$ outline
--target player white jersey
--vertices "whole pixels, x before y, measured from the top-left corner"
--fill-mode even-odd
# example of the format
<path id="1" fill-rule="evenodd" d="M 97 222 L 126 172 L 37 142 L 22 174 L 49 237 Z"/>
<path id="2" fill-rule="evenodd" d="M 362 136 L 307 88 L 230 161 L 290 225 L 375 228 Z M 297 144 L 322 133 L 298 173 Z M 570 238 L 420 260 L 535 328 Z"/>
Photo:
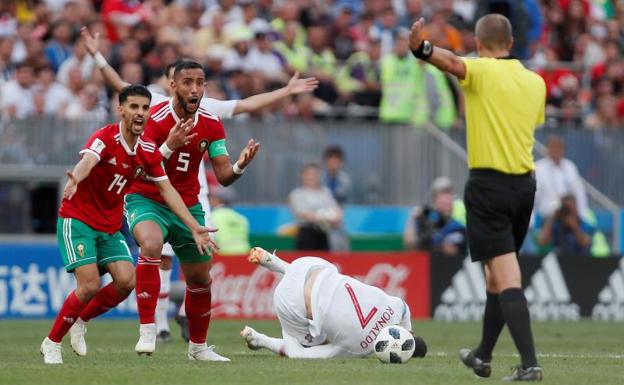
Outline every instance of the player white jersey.
<path id="1" fill-rule="evenodd" d="M 334 265 L 320 258 L 312 257 L 303 257 L 291 263 L 282 279 L 276 288 L 274 295 L 274 305 L 284 333 L 296 339 L 298 343 L 304 346 L 330 345 L 334 347 L 332 354 L 336 356 L 352 356 L 361 357 L 372 353 L 376 336 L 383 327 L 390 325 L 400 325 L 411 331 L 410 310 L 402 299 L 388 295 L 379 288 L 367 285 L 351 277 L 340 274 Z M 311 272 L 316 269 L 322 269 L 318 274 L 311 291 L 311 303 L 312 321 L 306 317 L 304 298 L 304 283 Z"/>

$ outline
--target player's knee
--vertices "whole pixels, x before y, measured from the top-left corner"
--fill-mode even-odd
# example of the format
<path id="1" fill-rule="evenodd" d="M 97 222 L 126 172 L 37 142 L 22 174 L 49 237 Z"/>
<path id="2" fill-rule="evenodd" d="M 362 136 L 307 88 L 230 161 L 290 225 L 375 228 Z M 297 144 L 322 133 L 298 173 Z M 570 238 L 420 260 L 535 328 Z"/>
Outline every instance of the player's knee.
<path id="1" fill-rule="evenodd" d="M 140 245 L 141 249 L 141 253 L 147 257 L 153 259 L 160 259 L 162 249 L 163 245 L 163 240 L 156 238 L 147 238 L 142 241 Z"/>
<path id="2" fill-rule="evenodd" d="M 90 300 L 96 294 L 100 287 L 100 282 L 99 277 L 96 279 L 90 279 L 79 283 L 76 289 L 76 294 L 80 300 Z"/>
<path id="3" fill-rule="evenodd" d="M 118 277 L 115 281 L 115 286 L 120 293 L 128 295 L 135 289 L 136 283 L 135 276 L 134 272 L 129 272 Z"/>
<path id="4" fill-rule="evenodd" d="M 198 286 L 210 286 L 212 281 L 209 273 L 205 272 L 197 272 L 193 274 L 185 275 L 187 285 Z"/>

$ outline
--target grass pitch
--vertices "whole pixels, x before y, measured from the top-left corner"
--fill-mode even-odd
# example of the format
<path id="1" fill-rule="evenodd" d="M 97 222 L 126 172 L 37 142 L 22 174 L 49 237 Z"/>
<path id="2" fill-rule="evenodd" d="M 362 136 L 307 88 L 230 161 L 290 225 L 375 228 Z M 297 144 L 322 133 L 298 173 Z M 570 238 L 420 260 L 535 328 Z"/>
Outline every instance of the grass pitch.
<path id="1" fill-rule="evenodd" d="M 242 384 L 248 385 L 313 384 L 428 384 L 473 384 L 483 381 L 498 383 L 518 361 L 508 331 L 504 330 L 495 353 L 492 379 L 479 380 L 457 360 L 457 352 L 462 347 L 475 345 L 480 335 L 480 324 L 473 323 L 414 322 L 414 330 L 424 337 L 429 346 L 429 353 L 425 359 L 413 359 L 403 365 L 383 364 L 373 357 L 365 359 L 291 360 L 276 356 L 265 350 L 249 351 L 238 334 L 245 323 L 271 336 L 279 335 L 279 324 L 269 321 L 213 321 L 209 336 L 209 343 L 217 345 L 218 352 L 233 359 L 231 363 L 212 363 L 192 362 L 186 359 L 186 345 L 179 337 L 177 324 L 172 324 L 174 340 L 172 344 L 159 344 L 153 357 L 138 357 L 133 350 L 138 334 L 137 321 L 96 320 L 90 323 L 86 338 L 89 348 L 88 356 L 83 358 L 74 355 L 66 336 L 63 352 L 65 365 L 45 366 L 37 349 L 53 321 L 0 321 L 0 385 L 37 384 L 100 384 L 105 385 Z M 544 384 L 579 384 L 624 385 L 624 325 L 615 323 L 595 323 L 583 321 L 578 323 L 535 323 L 533 328 L 536 340 L 540 363 L 544 368 Z"/>

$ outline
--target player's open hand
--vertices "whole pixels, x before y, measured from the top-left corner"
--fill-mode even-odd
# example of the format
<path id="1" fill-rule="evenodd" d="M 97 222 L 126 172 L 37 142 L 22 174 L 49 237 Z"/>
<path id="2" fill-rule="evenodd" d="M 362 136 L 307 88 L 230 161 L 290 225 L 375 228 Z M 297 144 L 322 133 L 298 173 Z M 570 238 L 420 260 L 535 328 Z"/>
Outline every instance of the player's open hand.
<path id="1" fill-rule="evenodd" d="M 250 139 L 245 148 L 241 152 L 237 162 L 239 167 L 244 169 L 251 162 L 258 152 L 260 147 L 260 143 L 255 143 L 254 139 Z"/>
<path id="2" fill-rule="evenodd" d="M 93 34 L 89 31 L 87 27 L 83 26 L 81 29 L 81 36 L 85 42 L 86 48 L 90 55 L 96 55 L 99 50 L 99 33 L 97 32 Z"/>
<path id="3" fill-rule="evenodd" d="M 211 254 L 218 252 L 219 248 L 211 237 L 211 233 L 218 231 L 216 228 L 212 228 L 200 226 L 196 229 L 192 231 L 192 235 L 197 246 L 199 252 L 202 254 L 210 253 Z"/>
<path id="4" fill-rule="evenodd" d="M 194 121 L 191 119 L 185 121 L 179 120 L 170 131 L 168 137 L 166 141 L 167 147 L 172 150 L 175 150 L 189 143 L 198 133 L 189 134 L 194 126 Z"/>
<path id="5" fill-rule="evenodd" d="M 310 92 L 317 88 L 320 82 L 314 77 L 302 79 L 299 78 L 299 72 L 296 72 L 293 76 L 289 81 L 287 85 L 287 90 L 288 88 L 290 94 L 298 94 L 306 92 Z"/>
<path id="6" fill-rule="evenodd" d="M 66 199 L 71 200 L 75 193 L 76 193 L 78 185 L 77 180 L 73 174 L 71 170 L 67 170 L 66 173 L 68 180 L 64 188 L 63 194 L 63 198 Z"/>
<path id="7" fill-rule="evenodd" d="M 422 17 L 414 23 L 411 28 L 409 41 L 410 49 L 415 51 L 419 48 L 423 40 L 425 20 Z"/>

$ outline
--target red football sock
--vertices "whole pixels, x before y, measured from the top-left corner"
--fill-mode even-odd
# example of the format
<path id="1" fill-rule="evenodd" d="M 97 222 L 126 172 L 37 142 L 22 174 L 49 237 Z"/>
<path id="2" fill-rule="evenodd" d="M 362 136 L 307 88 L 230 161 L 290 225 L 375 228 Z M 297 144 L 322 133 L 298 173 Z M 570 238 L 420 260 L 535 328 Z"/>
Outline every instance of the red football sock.
<path id="1" fill-rule="evenodd" d="M 63 338 L 74 323 L 83 309 L 87 304 L 82 302 L 76 297 L 75 292 L 72 291 L 68 296 L 59 312 L 53 325 L 49 333 L 48 338 L 54 342 L 59 343 L 61 342 Z"/>
<path id="2" fill-rule="evenodd" d="M 98 291 L 98 292 L 81 312 L 79 317 L 85 322 L 102 314 L 113 308 L 126 299 L 128 295 L 122 296 L 124 295 L 120 295 L 112 282 L 106 286 Z"/>
<path id="3" fill-rule="evenodd" d="M 185 310 L 188 320 L 190 341 L 197 344 L 201 344 L 206 342 L 211 313 L 211 289 L 210 284 L 203 286 L 188 286 L 186 290 Z"/>
<path id="4" fill-rule="evenodd" d="M 160 259 L 151 259 L 141 255 L 136 268 L 136 299 L 140 322 L 142 324 L 146 324 L 155 323 L 155 313 L 160 287 L 160 280 L 159 271 Z"/>

